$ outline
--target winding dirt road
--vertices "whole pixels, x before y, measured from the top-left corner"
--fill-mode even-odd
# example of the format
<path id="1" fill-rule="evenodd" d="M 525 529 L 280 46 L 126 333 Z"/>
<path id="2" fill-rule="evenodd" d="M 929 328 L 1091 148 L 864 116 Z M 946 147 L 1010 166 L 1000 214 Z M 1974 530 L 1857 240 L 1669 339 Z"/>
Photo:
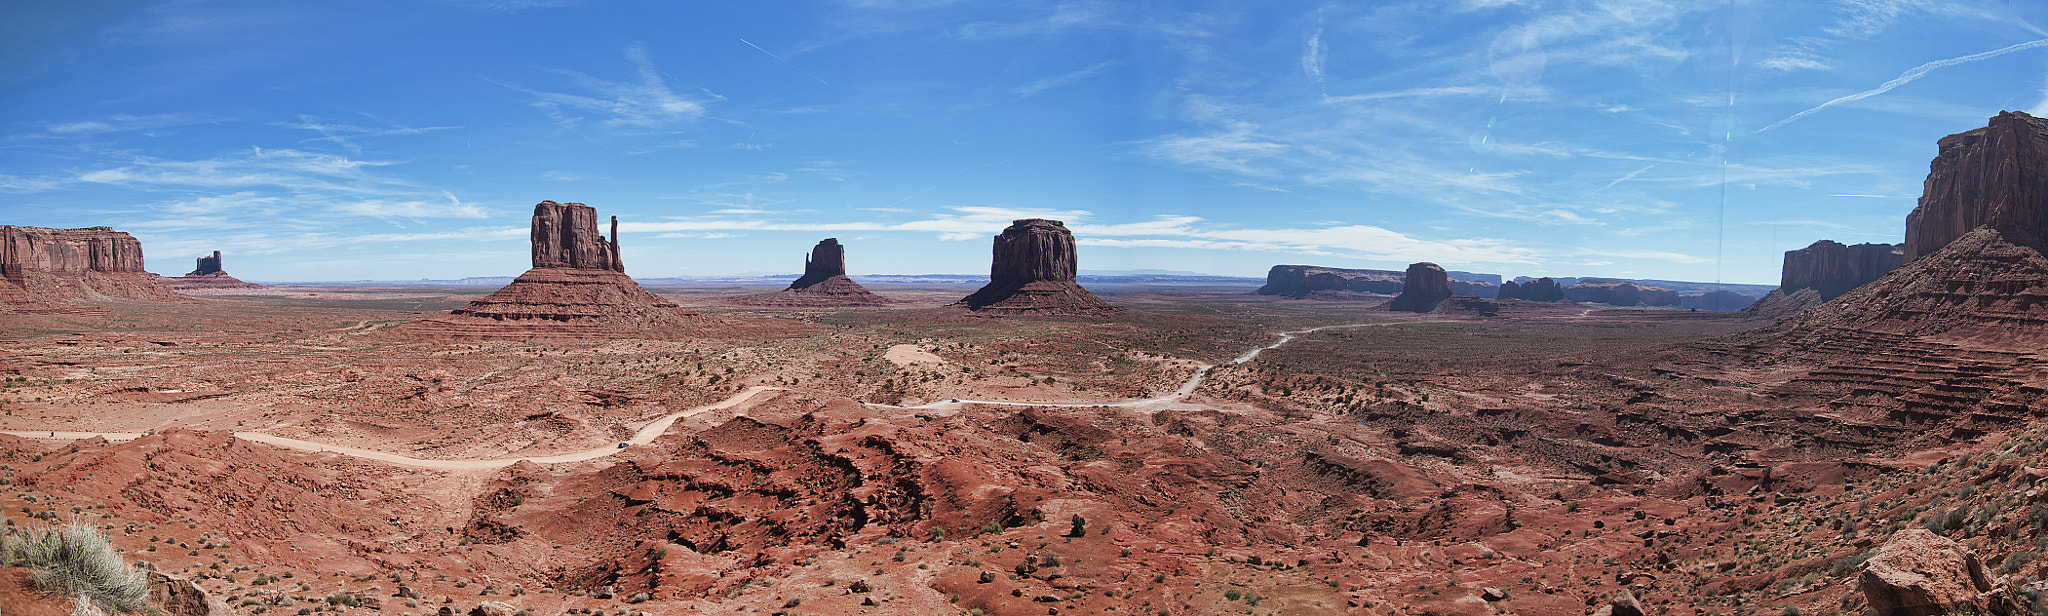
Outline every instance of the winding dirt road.
<path id="1" fill-rule="evenodd" d="M 541 464 L 553 464 L 584 461 L 615 455 L 626 448 L 610 446 L 566 454 L 473 460 L 426 459 L 355 447 L 328 444 L 251 431 L 234 432 L 239 439 L 302 451 L 332 453 L 407 467 L 448 470 L 497 469 L 523 461 Z M 1192 394 L 1215 365 L 1202 364 L 1186 383 L 1170 394 L 1158 397 L 1118 402 L 1092 403 L 1054 403 L 953 399 L 909 407 L 875 404 L 869 406 L 908 409 L 929 409 L 952 408 L 967 404 L 1058 407 L 1131 407 L 1177 402 Z M 664 433 L 679 420 L 706 412 L 734 407 L 764 392 L 788 390 L 780 387 L 752 386 L 721 401 L 668 414 L 643 425 L 626 443 L 645 446 Z M 71 441 L 100 437 L 112 442 L 126 442 L 142 437 L 145 433 L 48 431 L 0 431 L 4 434 L 41 440 Z M 1264 351 L 1281 347 L 1302 335 L 1324 330 L 1395 325 L 1401 322 L 1379 322 L 1327 326 L 1281 333 L 1279 341 L 1249 351 L 1225 365 L 1237 365 L 1251 361 Z"/>

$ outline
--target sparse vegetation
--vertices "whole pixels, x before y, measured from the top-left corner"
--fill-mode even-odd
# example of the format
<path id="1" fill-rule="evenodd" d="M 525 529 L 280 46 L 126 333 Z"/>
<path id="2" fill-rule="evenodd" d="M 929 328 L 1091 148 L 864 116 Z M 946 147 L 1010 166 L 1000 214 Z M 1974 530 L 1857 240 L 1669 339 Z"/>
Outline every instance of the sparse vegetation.
<path id="1" fill-rule="evenodd" d="M 90 524 L 75 521 L 64 525 L 16 528 L 0 539 L 0 559 L 9 565 L 29 568 L 36 584 L 47 591 L 83 596 L 108 613 L 138 611 L 146 607 L 147 577 L 143 571 L 128 567 L 103 531 Z"/>

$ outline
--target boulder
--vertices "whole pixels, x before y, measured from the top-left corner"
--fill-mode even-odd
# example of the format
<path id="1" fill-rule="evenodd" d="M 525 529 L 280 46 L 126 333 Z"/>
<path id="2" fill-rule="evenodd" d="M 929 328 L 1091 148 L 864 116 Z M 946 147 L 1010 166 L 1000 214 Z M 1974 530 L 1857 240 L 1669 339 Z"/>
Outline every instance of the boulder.
<path id="1" fill-rule="evenodd" d="M 1630 590 L 1624 588 L 1613 595 L 1597 610 L 1592 613 L 1596 616 L 1645 616 L 1646 612 L 1643 606 Z"/>
<path id="2" fill-rule="evenodd" d="M 1903 258 L 1907 263 L 1928 256 L 1976 228 L 1988 226 L 2005 232 L 2048 228 L 2048 121 L 2022 112 L 2002 112 L 1990 120 L 1989 126 L 1941 138 L 1917 208 L 1907 216 Z"/>
<path id="3" fill-rule="evenodd" d="M 148 602 L 160 608 L 170 616 L 203 616 L 224 615 L 230 613 L 229 609 L 221 599 L 211 596 L 191 581 L 151 570 L 148 575 Z"/>
<path id="4" fill-rule="evenodd" d="M 1061 221 L 1042 219 L 1019 219 L 994 238 L 990 283 L 956 303 L 976 312 L 991 314 L 1087 314 L 1120 311 L 1076 283 L 1077 265 L 1075 243 L 1072 234 Z"/>
<path id="5" fill-rule="evenodd" d="M 1969 613 L 1999 616 L 2025 614 L 2026 610 L 2005 593 L 1995 592 L 1990 579 L 1976 555 L 1965 546 L 1924 529 L 1912 528 L 1895 533 L 1866 564 L 1859 578 L 1859 587 L 1872 611 L 1880 616 L 1934 616 L 1956 613 Z"/>
<path id="6" fill-rule="evenodd" d="M 1400 294 L 1387 304 L 1389 310 L 1411 312 L 1428 312 L 1435 309 L 1438 304 L 1453 295 L 1446 272 L 1437 264 L 1426 262 L 1411 264 L 1406 270 L 1403 288 Z"/>

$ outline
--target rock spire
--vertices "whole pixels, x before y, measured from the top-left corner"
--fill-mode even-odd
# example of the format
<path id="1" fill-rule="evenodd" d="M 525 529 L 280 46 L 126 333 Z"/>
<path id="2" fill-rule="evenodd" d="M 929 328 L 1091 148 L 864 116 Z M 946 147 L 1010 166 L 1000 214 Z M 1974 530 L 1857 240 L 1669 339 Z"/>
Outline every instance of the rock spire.
<path id="1" fill-rule="evenodd" d="M 181 292 L 191 292 L 213 290 L 251 289 L 262 288 L 262 285 L 244 282 L 224 272 L 222 252 L 213 250 L 211 256 L 198 256 L 195 270 L 181 277 L 168 277 L 161 279 L 164 285 Z"/>
<path id="2" fill-rule="evenodd" d="M 611 218 L 611 238 L 607 241 L 598 228 L 595 209 L 584 204 L 544 201 L 536 205 L 531 228 L 532 252 L 532 267 L 596 270 L 624 271 L 617 243 L 618 223 L 616 215 Z"/>
<path id="3" fill-rule="evenodd" d="M 1387 304 L 1389 310 L 1409 312 L 1428 312 L 1435 309 L 1438 304 L 1453 295 L 1448 276 L 1443 268 L 1434 263 L 1422 262 L 1409 265 L 1405 272 L 1403 287 L 1400 293 Z"/>
<path id="4" fill-rule="evenodd" d="M 783 290 L 777 292 L 733 297 L 725 299 L 727 303 L 742 305 L 777 307 L 843 307 L 876 306 L 887 304 L 891 301 L 869 291 L 846 276 L 845 249 L 836 238 L 828 238 L 819 242 L 806 257 L 804 274 Z"/>

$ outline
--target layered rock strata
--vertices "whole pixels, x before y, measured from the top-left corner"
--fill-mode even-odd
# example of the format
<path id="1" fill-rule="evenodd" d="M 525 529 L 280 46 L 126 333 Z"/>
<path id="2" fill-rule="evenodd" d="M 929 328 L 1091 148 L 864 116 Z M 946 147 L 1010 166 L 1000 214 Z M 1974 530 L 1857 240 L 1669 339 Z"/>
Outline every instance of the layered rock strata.
<path id="1" fill-rule="evenodd" d="M 1410 265 L 1405 272 L 1403 291 L 1387 304 L 1388 309 L 1395 311 L 1416 312 L 1428 312 L 1434 310 L 1440 302 L 1454 296 L 1445 270 L 1436 264 L 1428 262 L 1421 262 Z"/>
<path id="2" fill-rule="evenodd" d="M 504 287 L 451 313 L 406 325 L 405 330 L 415 336 L 457 340 L 526 339 L 672 338 L 699 335 L 719 322 L 682 310 L 674 303 L 650 293 L 626 275 L 616 247 L 617 218 L 613 217 L 612 241 L 598 235 L 595 209 L 582 204 L 544 201 L 537 205 L 532 220 L 532 268 Z"/>
<path id="3" fill-rule="evenodd" d="M 729 298 L 726 302 L 740 305 L 794 307 L 844 307 L 877 306 L 888 304 L 890 300 L 874 294 L 846 276 L 844 247 L 834 238 L 828 238 L 819 242 L 807 256 L 804 274 L 785 289 L 778 292 Z"/>
<path id="4" fill-rule="evenodd" d="M 2048 228 L 2048 121 L 2022 112 L 2002 112 L 1982 128 L 1944 137 L 1938 143 L 1938 153 L 1932 162 L 1918 206 L 1907 218 L 1903 257 L 1908 262 L 1928 256 L 1975 229 L 1988 226 L 2003 232 L 2022 230 L 2032 233 Z"/>
<path id="5" fill-rule="evenodd" d="M 1680 294 L 1669 289 L 1620 280 L 1588 278 L 1577 284 L 1565 286 L 1561 290 L 1565 298 L 1576 302 L 1597 303 L 1619 306 L 1677 306 L 1681 304 Z"/>
<path id="6" fill-rule="evenodd" d="M 247 289 L 257 289 L 263 286 L 242 281 L 226 273 L 223 268 L 223 259 L 221 251 L 213 251 L 212 255 L 198 257 L 195 270 L 181 277 L 166 277 L 160 280 L 167 287 L 180 291 L 193 291 Z"/>
<path id="7" fill-rule="evenodd" d="M 994 238 L 990 283 L 956 303 L 972 311 L 989 314 L 1084 314 L 1110 312 L 1122 310 L 1109 304 L 1076 283 L 1077 263 L 1074 237 L 1061 221 L 1042 219 L 1019 219 Z"/>
<path id="8" fill-rule="evenodd" d="M 0 225 L 0 308 L 29 312 L 64 311 L 54 303 L 114 299 L 172 302 L 191 301 L 157 282 L 156 277 L 146 272 L 140 242 L 128 234 L 104 226 L 73 229 L 59 229 Z"/>

